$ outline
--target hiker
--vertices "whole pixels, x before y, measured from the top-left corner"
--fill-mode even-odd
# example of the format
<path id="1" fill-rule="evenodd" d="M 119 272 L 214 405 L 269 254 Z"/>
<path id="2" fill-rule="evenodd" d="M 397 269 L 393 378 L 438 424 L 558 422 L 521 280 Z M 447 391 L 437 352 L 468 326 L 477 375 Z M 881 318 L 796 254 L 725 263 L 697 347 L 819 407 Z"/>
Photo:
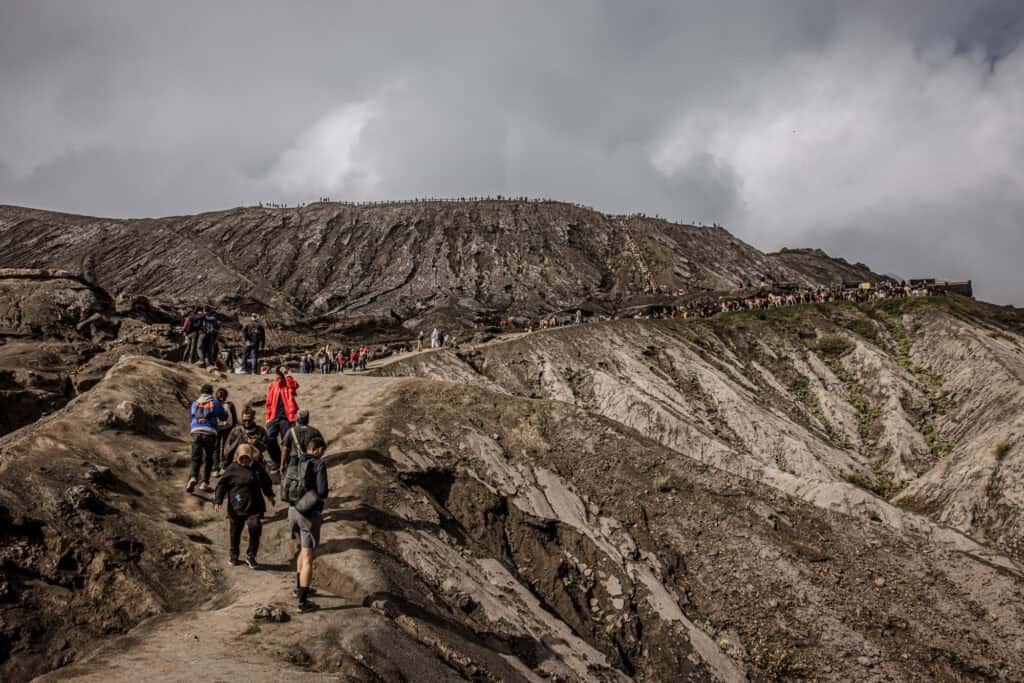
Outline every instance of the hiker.
<path id="1" fill-rule="evenodd" d="M 431 348 L 434 349 L 439 348 L 440 344 L 440 332 L 437 327 L 434 327 L 431 334 Z"/>
<path id="2" fill-rule="evenodd" d="M 216 357 L 217 343 L 217 338 L 220 324 L 214 312 L 209 308 L 205 313 L 199 322 L 200 328 L 197 343 L 201 365 L 206 366 L 211 365 Z"/>
<path id="3" fill-rule="evenodd" d="M 345 360 L 344 351 L 339 350 L 335 360 L 339 373 L 344 373 Z"/>
<path id="4" fill-rule="evenodd" d="M 229 465 L 218 483 L 214 498 L 214 509 L 219 510 L 226 496 L 228 500 L 226 507 L 229 524 L 229 563 L 238 566 L 240 543 L 243 526 L 249 530 L 245 564 L 252 569 L 257 569 L 257 558 L 262 530 L 262 517 L 266 510 L 265 498 L 274 506 L 276 502 L 270 477 L 260 461 L 256 457 L 256 448 L 244 443 L 236 451 L 236 461 Z"/>
<path id="5" fill-rule="evenodd" d="M 234 403 L 228 400 L 229 391 L 224 388 L 218 388 L 215 393 L 216 400 L 219 401 L 229 418 L 218 422 L 217 429 L 218 435 L 213 474 L 214 477 L 220 477 L 224 460 L 225 447 L 228 436 L 238 423 L 238 419 Z"/>
<path id="6" fill-rule="evenodd" d="M 200 476 L 200 468 L 204 469 L 201 490 L 210 491 L 209 482 L 218 440 L 218 425 L 220 421 L 227 420 L 228 416 L 220 402 L 213 395 L 213 386 L 205 383 L 200 389 L 200 395 L 192 404 L 190 410 L 190 433 L 192 440 L 190 478 L 186 487 L 187 492 L 193 493 Z"/>
<path id="7" fill-rule="evenodd" d="M 329 374 L 330 366 L 329 357 L 325 349 L 321 349 L 317 354 L 316 359 L 316 364 L 321 375 Z"/>
<path id="8" fill-rule="evenodd" d="M 281 498 L 289 504 L 288 515 L 292 538 L 298 537 L 300 547 L 296 567 L 296 592 L 298 599 L 298 610 L 303 613 L 315 610 L 319 607 L 309 599 L 314 551 L 319 544 L 323 509 L 329 490 L 326 465 L 321 458 L 327 445 L 321 436 L 314 436 L 308 443 L 305 452 L 298 450 L 290 455 L 281 483 Z"/>
<path id="9" fill-rule="evenodd" d="M 349 359 L 349 363 L 350 369 L 354 371 L 358 369 L 358 351 L 354 349 L 350 352 Z"/>
<path id="10" fill-rule="evenodd" d="M 232 461 L 239 446 L 247 444 L 255 448 L 259 454 L 257 459 L 262 460 L 267 450 L 267 435 L 265 429 L 257 424 L 255 420 L 255 411 L 251 406 L 247 406 L 242 410 L 241 423 L 235 426 L 227 436 L 221 467 L 225 470 Z"/>
<path id="11" fill-rule="evenodd" d="M 282 476 L 291 455 L 297 452 L 302 453 L 306 452 L 309 442 L 316 437 L 323 438 L 319 430 L 309 425 L 310 415 L 307 409 L 298 410 L 296 422 L 289 430 L 283 439 L 283 448 L 281 472 Z"/>
<path id="12" fill-rule="evenodd" d="M 283 466 L 278 438 L 284 439 L 286 434 L 296 421 L 298 412 L 298 405 L 294 397 L 300 385 L 287 373 L 287 367 L 279 366 L 276 371 L 277 378 L 269 384 L 266 396 L 266 420 L 267 448 L 274 468 L 279 469 Z"/>
<path id="13" fill-rule="evenodd" d="M 183 359 L 185 363 L 191 363 L 195 361 L 197 357 L 198 351 L 199 321 L 204 313 L 202 307 L 197 307 L 194 311 L 190 312 L 184 319 L 182 325 L 182 331 L 185 335 L 187 341 Z"/>
<path id="14" fill-rule="evenodd" d="M 247 367 L 252 374 L 257 374 L 258 370 L 258 357 L 261 352 L 265 342 L 265 328 L 259 321 L 257 314 L 253 313 L 250 318 L 250 320 L 243 329 L 243 338 L 245 342 L 240 370 L 241 372 L 245 372 Z"/>

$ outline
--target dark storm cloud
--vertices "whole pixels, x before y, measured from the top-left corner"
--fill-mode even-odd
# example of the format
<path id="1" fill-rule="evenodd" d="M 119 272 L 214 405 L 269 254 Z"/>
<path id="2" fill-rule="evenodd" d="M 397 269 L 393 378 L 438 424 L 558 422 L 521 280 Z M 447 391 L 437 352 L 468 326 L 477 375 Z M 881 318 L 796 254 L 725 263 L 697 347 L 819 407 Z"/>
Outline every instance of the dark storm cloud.
<path id="1" fill-rule="evenodd" d="M 0 201 L 102 215 L 151 215 L 190 212 L 258 201 L 308 201 L 317 197 L 378 198 L 435 195 L 526 194 L 580 201 L 613 212 L 638 210 L 686 221 L 720 222 L 763 249 L 815 245 L 889 272 L 975 278 L 982 296 L 1024 304 L 1016 259 L 1024 246 L 1024 126 L 1024 28 L 1017 2 L 908 1 L 904 2 L 689 2 L 236 3 L 60 2 L 34 0 L 0 5 Z"/>

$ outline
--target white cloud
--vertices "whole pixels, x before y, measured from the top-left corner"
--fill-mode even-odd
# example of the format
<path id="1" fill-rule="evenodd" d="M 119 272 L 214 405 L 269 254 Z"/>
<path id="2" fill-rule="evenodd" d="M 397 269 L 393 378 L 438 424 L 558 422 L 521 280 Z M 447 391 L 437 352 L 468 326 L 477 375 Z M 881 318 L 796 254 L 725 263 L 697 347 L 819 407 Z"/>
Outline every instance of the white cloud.
<path id="1" fill-rule="evenodd" d="M 920 229 L 916 216 L 921 206 L 941 206 L 953 200 L 966 203 L 982 196 L 991 201 L 987 188 L 1004 185 L 1020 195 L 1024 188 L 1024 126 L 1024 50 L 1019 49 L 992 67 L 980 52 L 957 53 L 952 43 L 920 50 L 905 42 L 847 34 L 821 52 L 801 55 L 756 73 L 726 102 L 684 113 L 651 148 L 650 163 L 668 178 L 704 153 L 732 168 L 741 182 L 735 215 L 723 218 L 758 242 L 796 238 L 821 229 L 841 230 L 857 226 L 883 206 L 890 217 L 904 216 L 908 223 L 896 229 Z"/>
<path id="2" fill-rule="evenodd" d="M 268 179 L 272 185 L 288 194 L 335 193 L 343 191 L 364 191 L 377 183 L 378 179 L 370 168 L 358 163 L 356 149 L 367 126 L 377 114 L 375 101 L 367 100 L 342 105 L 317 121 L 300 135 L 280 156 L 269 172 Z"/>

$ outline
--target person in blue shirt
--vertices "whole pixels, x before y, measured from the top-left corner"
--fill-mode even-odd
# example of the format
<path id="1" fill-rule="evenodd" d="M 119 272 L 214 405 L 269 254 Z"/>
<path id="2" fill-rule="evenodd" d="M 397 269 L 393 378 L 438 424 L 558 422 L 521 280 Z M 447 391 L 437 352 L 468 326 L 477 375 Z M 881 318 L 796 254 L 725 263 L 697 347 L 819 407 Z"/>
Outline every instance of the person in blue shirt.
<path id="1" fill-rule="evenodd" d="M 203 470 L 203 481 L 199 489 L 208 492 L 212 490 L 209 484 L 218 442 L 218 425 L 220 421 L 227 421 L 229 417 L 221 402 L 214 397 L 212 384 L 204 384 L 200 389 L 200 394 L 197 400 L 192 403 L 190 410 L 190 435 L 192 440 L 190 477 L 185 490 L 190 493 L 194 491 L 199 479 L 201 466 Z"/>

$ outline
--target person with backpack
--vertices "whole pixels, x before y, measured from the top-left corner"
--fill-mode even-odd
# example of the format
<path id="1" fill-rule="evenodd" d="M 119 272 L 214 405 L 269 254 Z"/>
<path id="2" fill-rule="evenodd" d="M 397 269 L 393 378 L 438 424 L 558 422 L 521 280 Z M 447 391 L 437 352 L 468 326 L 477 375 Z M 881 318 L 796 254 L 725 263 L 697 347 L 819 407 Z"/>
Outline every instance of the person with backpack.
<path id="1" fill-rule="evenodd" d="M 281 474 L 283 477 L 285 467 L 292 453 L 304 453 L 308 449 L 308 445 L 313 438 L 323 438 L 319 430 L 309 425 L 310 415 L 307 409 L 298 410 L 296 422 L 289 430 L 283 441 L 284 451 L 283 449 Z"/>
<path id="2" fill-rule="evenodd" d="M 261 352 L 265 342 L 265 327 L 258 321 L 258 317 L 255 313 L 251 315 L 250 320 L 243 329 L 243 338 L 245 342 L 243 353 L 241 369 L 244 373 L 247 367 L 252 374 L 257 374 L 258 370 L 258 357 Z"/>
<path id="3" fill-rule="evenodd" d="M 298 449 L 290 455 L 281 484 L 281 499 L 289 504 L 288 515 L 292 538 L 298 538 L 300 547 L 296 567 L 296 590 L 299 612 L 305 613 L 318 609 L 317 605 L 309 601 L 315 547 L 319 545 L 323 511 L 329 490 L 326 464 L 321 460 L 327 445 L 321 436 L 314 436 L 309 440 L 305 451 Z"/>
<path id="4" fill-rule="evenodd" d="M 201 319 L 192 323 L 199 325 L 199 333 L 197 342 L 200 364 L 204 366 L 208 366 L 213 364 L 216 357 L 217 347 L 217 338 L 220 325 L 215 313 L 211 310 L 206 310 Z"/>
<path id="5" fill-rule="evenodd" d="M 228 466 L 218 483 L 214 498 L 214 509 L 218 511 L 227 497 L 227 514 L 229 521 L 229 563 L 238 566 L 241 536 L 243 528 L 248 528 L 248 541 L 245 562 L 250 569 L 257 569 L 257 558 L 262 530 L 262 517 L 266 512 L 265 497 L 273 507 L 276 503 L 272 481 L 252 445 L 244 444 L 237 449 L 235 461 Z"/>
<path id="6" fill-rule="evenodd" d="M 242 445 L 247 444 L 254 447 L 258 452 L 260 461 L 267 450 L 267 437 L 265 429 L 257 424 L 255 420 L 255 411 L 251 406 L 247 406 L 242 410 L 241 422 L 232 429 L 226 440 L 222 463 L 222 469 L 226 469 L 233 460 L 237 449 Z"/>
<path id="7" fill-rule="evenodd" d="M 185 490 L 190 493 L 194 491 L 200 476 L 200 467 L 203 471 L 203 482 L 200 488 L 204 491 L 211 491 L 209 483 L 218 441 L 218 423 L 229 419 L 228 415 L 221 404 L 213 395 L 213 386 L 205 383 L 200 389 L 200 395 L 190 406 L 190 435 L 192 440 L 190 477 Z"/>
<path id="8" fill-rule="evenodd" d="M 266 420 L 267 448 L 274 468 L 279 470 L 283 464 L 278 438 L 284 440 L 297 419 L 299 409 L 295 398 L 299 385 L 292 376 L 287 374 L 287 367 L 279 366 L 276 371 L 277 377 L 268 387 L 266 398 Z"/>
<path id="9" fill-rule="evenodd" d="M 217 423 L 218 435 L 213 477 L 221 477 L 222 466 L 226 464 L 224 461 L 225 448 L 228 436 L 238 423 L 237 413 L 233 402 L 228 400 L 228 390 L 224 388 L 218 388 L 215 394 L 215 398 L 219 401 L 227 414 L 228 418 Z"/>

